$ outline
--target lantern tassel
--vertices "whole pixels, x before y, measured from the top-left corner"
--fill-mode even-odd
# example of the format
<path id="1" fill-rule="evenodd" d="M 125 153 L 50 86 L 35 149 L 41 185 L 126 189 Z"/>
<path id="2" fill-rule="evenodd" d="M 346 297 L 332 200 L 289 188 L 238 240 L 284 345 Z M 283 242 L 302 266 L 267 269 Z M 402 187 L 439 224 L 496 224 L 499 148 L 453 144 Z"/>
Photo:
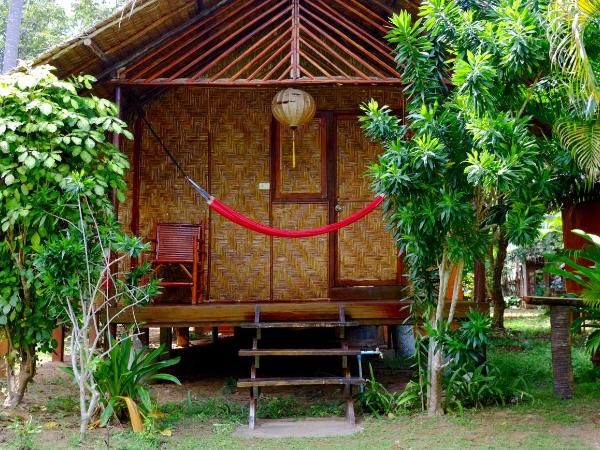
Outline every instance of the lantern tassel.
<path id="1" fill-rule="evenodd" d="M 296 167 L 296 160 L 295 141 L 295 129 L 292 130 L 293 136 L 293 143 L 292 141 L 293 146 L 292 163 L 294 170 Z"/>

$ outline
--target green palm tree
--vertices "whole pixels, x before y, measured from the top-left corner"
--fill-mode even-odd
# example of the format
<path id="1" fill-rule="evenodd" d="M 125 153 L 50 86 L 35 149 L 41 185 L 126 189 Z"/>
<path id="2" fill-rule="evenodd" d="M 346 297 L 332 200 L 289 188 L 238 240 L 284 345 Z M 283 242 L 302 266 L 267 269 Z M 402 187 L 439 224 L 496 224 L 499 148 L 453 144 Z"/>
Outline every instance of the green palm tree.
<path id="1" fill-rule="evenodd" d="M 600 90 L 597 77 L 600 67 L 600 59 L 588 50 L 595 33 L 600 30 L 600 0 L 551 0 L 548 9 L 550 56 L 552 63 L 562 72 L 567 85 L 572 115 L 556 122 L 553 130 L 564 148 L 572 153 L 580 167 L 594 180 L 600 178 Z"/>

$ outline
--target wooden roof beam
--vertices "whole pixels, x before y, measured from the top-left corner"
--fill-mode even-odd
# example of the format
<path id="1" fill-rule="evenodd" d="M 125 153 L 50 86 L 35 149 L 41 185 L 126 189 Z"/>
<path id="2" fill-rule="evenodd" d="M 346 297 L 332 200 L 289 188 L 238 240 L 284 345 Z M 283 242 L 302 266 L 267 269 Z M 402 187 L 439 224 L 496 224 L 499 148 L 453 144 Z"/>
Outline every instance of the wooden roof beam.
<path id="1" fill-rule="evenodd" d="M 134 52 L 127 57 L 104 69 L 97 77 L 100 82 L 111 76 L 119 70 L 124 68 L 129 64 L 137 60 L 141 56 L 155 49 L 171 38 L 192 25 L 199 20 L 203 18 L 222 6 L 232 1 L 233 0 L 221 0 L 220 2 L 205 10 L 202 13 L 183 23 L 154 41 L 151 42 Z"/>
<path id="2" fill-rule="evenodd" d="M 310 73 L 306 68 L 301 65 L 300 66 L 301 73 L 303 73 L 307 75 L 310 78 L 314 80 L 315 78 L 315 76 Z"/>
<path id="3" fill-rule="evenodd" d="M 291 52 L 291 69 L 290 78 L 295 79 L 299 78 L 300 73 L 299 64 L 300 66 L 299 55 L 300 50 L 299 41 L 299 23 L 300 19 L 299 6 L 299 0 L 292 0 L 292 29 Z"/>
<path id="4" fill-rule="evenodd" d="M 344 76 L 350 78 L 350 74 L 349 76 L 344 70 L 334 63 L 334 62 L 331 57 L 327 57 L 321 53 L 318 49 L 312 46 L 309 42 L 302 38 L 299 40 L 314 53 L 318 56 L 323 60 L 328 62 L 331 65 L 339 72 Z"/>
<path id="5" fill-rule="evenodd" d="M 267 81 L 273 74 L 285 64 L 285 62 L 290 60 L 292 51 L 291 53 L 291 50 L 285 57 L 268 72 L 263 79 L 263 81 Z"/>
<path id="6" fill-rule="evenodd" d="M 370 76 L 366 74 L 360 69 L 356 67 L 349 62 L 344 58 L 337 54 L 337 52 L 325 42 L 325 40 L 320 38 L 313 33 L 307 28 L 303 25 L 301 25 L 301 29 L 308 35 L 317 41 L 326 49 L 331 53 L 331 55 L 336 57 L 343 62 L 359 76 L 365 79 L 370 79 Z"/>
<path id="7" fill-rule="evenodd" d="M 317 15 L 302 7 L 306 13 L 337 34 L 344 40 L 355 47 L 366 55 L 370 53 L 364 48 L 335 27 Z M 372 65 L 355 53 L 351 51 L 348 47 L 344 46 L 341 42 L 337 42 L 338 46 L 351 56 L 357 60 L 376 75 L 381 78 L 385 78 L 385 75 Z M 304 16 L 304 21 L 313 27 L 316 31 L 325 35 L 328 35 L 328 33 Z M 377 62 L 384 66 L 386 65 L 377 58 L 374 58 Z"/>
<path id="8" fill-rule="evenodd" d="M 377 23 L 375 20 L 381 20 L 381 17 L 379 15 L 356 0 L 344 0 L 343 6 L 347 9 L 352 12 L 363 20 L 369 23 L 373 26 L 377 28 L 381 31 L 387 34 L 387 30 L 385 28 L 381 23 Z M 365 11 L 365 14 L 361 13 L 352 7 L 348 4 L 350 2 L 355 5 L 364 11 Z M 374 19 L 374 20 L 370 19 L 367 15 L 371 15 Z M 340 4 L 340 0 L 334 0 L 339 4 Z"/>
<path id="9" fill-rule="evenodd" d="M 230 79 L 233 80 L 240 78 L 242 74 L 248 70 L 254 63 L 259 63 L 264 56 L 276 45 L 280 43 L 290 32 L 286 31 L 276 38 L 257 55 L 252 55 L 253 48 L 248 49 L 243 55 L 233 61 L 226 67 L 212 77 L 211 80 L 217 79 L 226 72 L 229 68 L 234 66 L 236 62 L 244 60 L 250 55 L 251 60 L 235 73 Z M 274 30 L 256 43 L 261 45 L 264 38 L 270 38 L 273 33 L 274 35 L 277 29 Z M 283 22 L 279 28 L 286 24 L 288 22 Z"/>
<path id="10" fill-rule="evenodd" d="M 301 51 L 300 55 L 308 61 L 315 68 L 322 72 L 322 74 L 329 78 L 333 77 L 334 76 L 330 73 L 318 63 L 305 53 Z"/>
<path id="11" fill-rule="evenodd" d="M 204 30 L 200 34 L 193 37 L 196 41 L 200 40 L 200 42 L 189 49 L 173 61 L 170 62 L 148 78 L 152 79 L 159 78 L 163 75 L 170 80 L 176 79 L 186 71 L 198 63 L 207 56 L 239 34 L 281 6 L 276 2 L 269 9 L 258 16 L 254 17 L 254 11 L 251 7 L 239 17 L 226 26 L 219 29 L 205 40 L 199 39 L 209 32 Z M 190 62 L 170 76 L 166 73 L 171 69 L 191 56 L 206 48 L 209 43 L 212 43 L 218 39 L 216 46 L 211 46 L 205 51 L 201 53 Z M 242 24 L 245 24 L 232 33 L 230 31 Z M 228 37 L 223 38 L 224 35 Z"/>
<path id="12" fill-rule="evenodd" d="M 211 81 L 203 78 L 191 83 L 188 79 L 179 79 L 169 83 L 164 80 L 157 80 L 150 82 L 143 80 L 134 81 L 125 79 L 117 79 L 110 81 L 113 86 L 127 86 L 131 87 L 140 86 L 182 86 L 236 88 L 241 87 L 255 88 L 262 86 L 296 86 L 300 84 L 313 85 L 340 85 L 344 84 L 357 85 L 365 85 L 402 86 L 402 82 L 398 78 L 392 77 L 381 78 L 373 77 L 365 79 L 357 77 L 348 78 L 342 77 L 335 77 L 331 78 L 321 77 L 315 77 L 315 79 L 303 80 L 296 79 L 270 80 L 259 79 L 249 80 L 242 79 L 234 81 L 228 79 Z M 288 52 L 287 57 L 291 56 Z"/>
<path id="13" fill-rule="evenodd" d="M 364 41 L 377 48 L 393 62 L 395 61 L 391 53 L 392 49 L 384 43 L 385 41 L 380 37 L 376 38 L 370 34 L 367 30 L 363 29 L 361 30 L 358 26 L 322 0 L 318 0 L 318 7 L 316 1 L 312 6 L 318 9 L 322 8 L 330 12 L 330 17 L 336 20 L 339 24 L 344 26 L 353 31 L 355 35 L 364 40 Z"/>
<path id="14" fill-rule="evenodd" d="M 384 3 L 378 0 L 370 0 L 372 1 L 385 11 L 390 16 L 396 12 L 390 7 Z M 411 3 L 414 7 L 415 3 L 410 1 L 407 3 Z"/>
<path id="15" fill-rule="evenodd" d="M 107 63 L 111 62 L 111 59 L 107 53 L 90 37 L 87 37 L 83 39 L 83 44 L 91 49 L 94 54 L 103 61 Z"/>
<path id="16" fill-rule="evenodd" d="M 284 10 L 250 32 L 246 34 L 220 55 L 191 77 L 192 80 L 198 79 L 205 73 L 233 52 L 253 38 L 259 33 L 279 20 L 288 10 Z M 238 32 L 231 35 L 226 39 L 222 41 L 216 46 L 211 49 L 211 51 L 215 51 L 242 32 L 241 28 Z M 250 26 L 252 22 L 247 25 Z M 282 22 L 286 24 L 286 21 Z M 279 27 L 281 27 L 281 23 Z"/>
<path id="17" fill-rule="evenodd" d="M 247 80 L 251 80 L 263 70 L 270 63 L 286 48 L 291 45 L 290 39 L 281 46 L 253 72 L 248 76 Z M 232 76 L 231 81 L 236 80 Z"/>
<path id="18" fill-rule="evenodd" d="M 217 73 L 213 75 L 210 79 L 214 81 L 214 80 L 218 79 L 239 62 L 249 57 L 253 58 L 250 64 L 261 59 L 270 49 L 284 38 L 287 32 L 282 33 L 279 37 L 272 41 L 268 46 L 264 47 L 258 55 L 254 55 L 253 52 L 262 45 L 269 39 L 273 38 L 289 21 L 285 21 L 273 29 L 241 54 Z"/>
<path id="19" fill-rule="evenodd" d="M 228 12 L 222 16 L 218 16 L 215 21 L 205 28 L 200 28 L 205 24 L 214 18 L 212 14 L 206 17 L 201 21 L 191 26 L 183 33 L 177 36 L 176 39 L 165 42 L 162 46 L 138 61 L 136 65 L 142 65 L 142 69 L 135 73 L 131 73 L 133 68 L 128 68 L 127 73 L 127 78 L 144 78 L 148 72 L 164 62 L 167 63 L 167 69 L 186 58 L 193 50 L 203 46 L 206 42 L 200 39 L 239 12 L 244 10 L 247 4 L 243 1 L 238 0 L 228 7 Z M 192 42 L 198 41 L 202 41 L 191 50 L 185 53 L 174 61 L 169 62 L 169 58 L 174 57 L 184 48 Z M 160 55 L 164 50 L 167 54 Z M 232 6 L 237 6 L 235 9 L 231 10 Z M 150 64 L 146 63 L 151 60 Z M 198 33 L 194 33 L 197 29 Z"/>

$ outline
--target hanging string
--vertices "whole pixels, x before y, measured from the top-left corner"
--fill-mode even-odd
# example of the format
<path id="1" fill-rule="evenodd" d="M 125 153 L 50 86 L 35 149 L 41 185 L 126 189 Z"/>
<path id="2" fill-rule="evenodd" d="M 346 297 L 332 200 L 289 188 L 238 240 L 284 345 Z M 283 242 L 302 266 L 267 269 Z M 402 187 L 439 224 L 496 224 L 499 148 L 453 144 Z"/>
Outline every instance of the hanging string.
<path id="1" fill-rule="evenodd" d="M 293 139 L 292 140 L 293 145 L 292 146 L 292 165 L 295 170 L 296 167 L 296 155 L 295 140 L 296 136 L 295 134 L 296 130 L 295 126 L 294 128 L 292 128 Z"/>

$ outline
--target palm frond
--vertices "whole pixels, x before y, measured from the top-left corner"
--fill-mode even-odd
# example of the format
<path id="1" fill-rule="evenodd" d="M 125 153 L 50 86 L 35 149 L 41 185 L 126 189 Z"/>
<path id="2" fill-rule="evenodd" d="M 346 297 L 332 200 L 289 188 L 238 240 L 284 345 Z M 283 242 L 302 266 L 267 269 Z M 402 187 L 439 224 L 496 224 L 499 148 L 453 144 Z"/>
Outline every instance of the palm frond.
<path id="1" fill-rule="evenodd" d="M 570 95 L 573 105 L 579 109 L 582 114 L 589 116 L 595 112 L 600 101 L 600 89 L 586 50 L 584 42 L 584 35 L 586 27 L 590 24 L 591 19 L 600 15 L 600 0 L 551 0 L 548 9 L 548 38 L 550 46 L 550 57 L 553 64 L 560 69 L 569 80 Z"/>
<path id="2" fill-rule="evenodd" d="M 600 177 L 600 120 L 576 120 L 564 119 L 566 120 L 557 121 L 554 126 L 554 133 L 558 138 L 562 147 L 572 153 L 573 157 L 581 169 L 586 172 L 590 179 L 594 180 Z"/>

